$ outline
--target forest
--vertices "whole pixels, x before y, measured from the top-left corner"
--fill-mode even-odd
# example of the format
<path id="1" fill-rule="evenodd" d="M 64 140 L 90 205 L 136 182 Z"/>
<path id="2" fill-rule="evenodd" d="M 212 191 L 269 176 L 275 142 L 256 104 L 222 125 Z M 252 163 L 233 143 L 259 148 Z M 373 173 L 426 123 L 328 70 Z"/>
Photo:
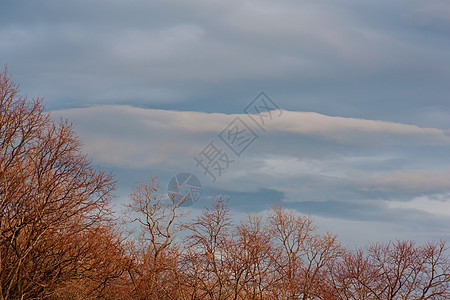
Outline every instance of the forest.
<path id="1" fill-rule="evenodd" d="M 211 195 L 211 203 L 198 216 L 186 218 L 188 211 L 167 200 L 156 178 L 144 179 L 131 193 L 122 214 L 118 214 L 111 204 L 116 188 L 114 176 L 94 165 L 89 157 L 83 153 L 81 142 L 69 120 L 55 120 L 45 110 L 45 104 L 42 98 L 30 99 L 22 94 L 5 68 L 0 77 L 0 299 L 293 299 L 450 299 L 450 261 L 445 240 L 419 244 L 410 240 L 398 240 L 381 243 L 374 242 L 360 248 L 348 249 L 341 244 L 335 234 L 319 232 L 311 217 L 303 215 L 276 202 L 268 212 L 252 213 L 236 225 L 224 195 Z"/>

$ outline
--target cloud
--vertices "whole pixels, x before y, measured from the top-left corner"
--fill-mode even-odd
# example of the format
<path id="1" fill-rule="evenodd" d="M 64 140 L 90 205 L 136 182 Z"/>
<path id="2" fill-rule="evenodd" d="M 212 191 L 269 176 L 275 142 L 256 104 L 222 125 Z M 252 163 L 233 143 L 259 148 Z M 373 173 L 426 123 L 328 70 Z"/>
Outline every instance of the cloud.
<path id="1" fill-rule="evenodd" d="M 395 209 L 405 209 L 414 210 L 444 217 L 450 216 L 450 196 L 447 192 L 443 194 L 434 194 L 425 196 L 417 197 L 407 202 L 389 202 L 389 207 Z"/>
<path id="2" fill-rule="evenodd" d="M 419 7 L 414 10 L 410 15 L 410 21 L 423 27 L 429 27 L 447 32 L 450 32 L 450 4 L 446 2 L 442 1 L 430 1 L 424 3 Z"/>
<path id="3" fill-rule="evenodd" d="M 55 116 L 64 116 L 75 122 L 87 152 L 100 164 L 117 171 L 124 190 L 142 175 L 160 174 L 167 179 L 180 170 L 196 173 L 211 192 L 220 191 L 251 200 L 241 207 L 258 207 L 258 197 L 266 206 L 274 196 L 298 209 L 312 212 L 325 224 L 335 224 L 351 236 L 357 227 L 370 233 L 385 236 L 377 227 L 413 236 L 422 235 L 445 236 L 439 229 L 449 225 L 436 212 L 421 209 L 436 203 L 416 200 L 437 193 L 445 195 L 448 189 L 450 109 L 448 100 L 450 73 L 450 48 L 448 42 L 448 4 L 443 1 L 330 1 L 310 2 L 286 0 L 277 1 L 227 0 L 79 1 L 68 3 L 52 0 L 35 2 L 9 1 L 0 9 L 0 65 L 7 64 L 13 78 L 30 97 L 44 96 Z M 239 157 L 231 157 L 235 160 L 215 184 L 195 164 L 193 158 L 213 139 L 225 151 L 230 151 L 217 135 L 237 116 L 253 127 L 259 138 Z M 273 119 L 264 133 L 241 111 L 260 90 L 266 90 L 285 111 L 281 117 Z"/>
<path id="4" fill-rule="evenodd" d="M 118 168 L 153 169 L 164 170 L 169 173 L 184 170 L 198 174 L 207 185 L 210 180 L 196 164 L 194 158 L 212 141 L 228 156 L 231 162 L 227 170 L 220 175 L 218 188 L 238 193 L 255 192 L 262 187 L 282 193 L 285 201 L 298 202 L 307 199 L 314 201 L 322 201 L 346 199 L 351 202 L 366 199 L 396 201 L 408 201 L 411 197 L 450 190 L 450 167 L 439 159 L 441 148 L 448 149 L 450 144 L 446 131 L 435 128 L 422 128 L 414 125 L 350 118 L 332 117 L 315 113 L 284 111 L 281 116 L 270 121 L 264 134 L 246 115 L 148 109 L 127 106 L 98 106 L 94 107 L 54 111 L 52 115 L 67 118 L 73 121 L 85 145 L 85 151 L 94 157 L 96 162 Z M 245 121 L 259 136 L 239 158 L 217 136 L 237 117 Z M 427 158 L 431 155 L 436 161 Z"/>
<path id="5" fill-rule="evenodd" d="M 386 173 L 376 176 L 357 180 L 356 185 L 363 191 L 385 192 L 400 191 L 404 193 L 418 192 L 423 193 L 444 192 L 450 190 L 450 168 L 438 171 L 424 170 L 415 170 L 397 171 Z"/>
<path id="6" fill-rule="evenodd" d="M 64 116 L 74 121 L 84 140 L 88 151 L 101 161 L 120 165 L 145 166 L 149 167 L 155 164 L 166 163 L 170 156 L 192 156 L 201 151 L 204 143 L 213 138 L 223 131 L 232 120 L 239 117 L 252 126 L 251 120 L 245 115 L 195 112 L 189 111 L 171 111 L 139 108 L 128 106 L 97 106 L 95 107 L 56 111 L 52 114 Z M 285 111 L 281 117 L 273 119 L 269 125 L 265 144 L 271 144 L 271 137 L 293 135 L 294 138 L 300 138 L 304 135 L 328 140 L 333 143 L 368 146 L 379 148 L 395 144 L 406 145 L 450 145 L 450 139 L 445 131 L 433 128 L 421 128 L 414 125 L 350 118 L 332 117 L 315 113 Z M 289 150 L 278 145 L 278 155 Z M 264 147 L 255 146 L 256 153 L 260 152 L 264 153 Z M 286 167 L 296 165 L 288 160 L 286 162 Z M 277 161 L 278 166 L 283 165 L 283 161 Z M 266 161 L 268 165 L 274 164 L 270 160 Z"/>
<path id="7" fill-rule="evenodd" d="M 400 137 L 405 138 L 411 142 L 415 140 L 419 143 L 440 143 L 448 144 L 450 140 L 449 132 L 434 128 L 423 128 L 413 125 L 353 118 L 333 117 L 315 113 L 307 112 L 288 112 L 281 118 L 276 119 L 270 127 L 272 130 L 283 131 L 288 131 L 296 133 L 317 135 L 344 143 L 365 141 L 369 143 L 382 142 L 382 140 L 391 139 L 391 142 L 395 142 Z"/>
<path id="8" fill-rule="evenodd" d="M 95 104 L 126 104 L 167 109 L 207 110 L 211 112 L 237 112 L 241 107 L 241 99 L 248 99 L 263 88 L 272 90 L 283 103 L 283 107 L 290 110 L 311 110 L 334 115 L 361 116 L 372 119 L 394 120 L 408 123 L 419 115 L 422 108 L 443 107 L 447 101 L 449 70 L 448 47 L 441 33 L 432 41 L 422 32 L 410 27 L 413 13 L 427 14 L 429 20 L 439 19 L 431 13 L 441 11 L 442 2 L 433 2 L 430 7 L 414 2 L 400 5 L 399 1 L 383 1 L 379 5 L 349 1 L 337 4 L 331 0 L 314 3 L 287 1 L 230 1 L 223 3 L 216 1 L 132 1 L 124 5 L 123 1 L 78 2 L 62 6 L 57 0 L 23 5 L 18 2 L 9 3 L 0 13 L 0 56 L 30 95 L 46 96 L 50 108 L 83 107 Z"/>

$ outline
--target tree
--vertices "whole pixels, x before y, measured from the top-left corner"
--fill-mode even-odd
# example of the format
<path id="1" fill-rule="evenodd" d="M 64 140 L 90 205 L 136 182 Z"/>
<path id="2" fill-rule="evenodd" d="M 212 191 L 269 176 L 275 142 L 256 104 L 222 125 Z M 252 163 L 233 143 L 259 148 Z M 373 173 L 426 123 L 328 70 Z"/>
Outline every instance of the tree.
<path id="1" fill-rule="evenodd" d="M 138 233 L 125 238 L 112 214 L 109 204 L 115 187 L 113 176 L 94 166 L 81 151 L 81 144 L 70 123 L 64 120 L 55 121 L 44 110 L 42 99 L 30 100 L 20 95 L 18 86 L 12 82 L 6 68 L 0 75 L 0 299 L 86 299 L 101 298 L 110 299 L 127 298 L 150 299 L 413 299 L 450 299 L 450 263 L 445 242 L 427 243 L 419 246 L 410 240 L 372 244 L 367 247 L 350 251 L 342 247 L 333 233 L 319 234 L 309 217 L 275 204 L 267 215 L 250 214 L 237 225 L 233 225 L 226 197 L 216 195 L 211 206 L 190 222 L 182 224 L 183 210 L 178 207 L 179 201 L 164 199 L 155 178 L 138 186 L 130 196 L 126 221 L 128 227 L 138 226 Z M 189 234 L 183 238 L 178 234 L 185 229 Z M 182 193 L 181 197 L 191 197 Z"/>
<path id="2" fill-rule="evenodd" d="M 329 233 L 317 234 L 310 218 L 302 216 L 292 210 L 285 209 L 276 204 L 269 213 L 266 224 L 262 216 L 251 214 L 237 226 L 232 226 L 229 209 L 226 205 L 227 198 L 216 196 L 211 208 L 207 208 L 202 215 L 186 226 L 190 232 L 187 243 L 187 248 L 183 253 L 183 262 L 182 271 L 186 274 L 185 285 L 191 299 L 207 298 L 214 299 L 330 299 L 330 288 L 327 283 L 327 268 L 344 255 L 345 249 L 336 241 L 336 236 Z"/>
<path id="3" fill-rule="evenodd" d="M 186 225 L 189 235 L 186 245 L 187 247 L 184 268 L 188 274 L 196 274 L 196 278 L 185 277 L 185 285 L 187 289 L 192 291 L 191 295 L 193 299 L 228 299 L 230 292 L 228 282 L 231 275 L 231 271 L 228 267 L 229 236 L 231 227 L 230 210 L 226 205 L 228 198 L 217 195 L 213 197 L 213 203 L 211 208 L 206 208 L 199 217 L 189 224 Z"/>
<path id="4" fill-rule="evenodd" d="M 272 237 L 263 219 L 263 215 L 249 214 L 235 229 L 233 235 L 235 238 L 232 239 L 228 250 L 230 258 L 230 264 L 228 267 L 232 272 L 232 277 L 231 286 L 234 293 L 234 299 L 269 299 L 277 294 L 273 293 L 276 282 L 280 280 L 276 267 L 276 262 L 280 260 L 281 256 L 275 247 Z"/>
<path id="5" fill-rule="evenodd" d="M 142 183 L 136 187 L 130 196 L 131 203 L 125 205 L 128 209 L 125 220 L 128 226 L 138 225 L 139 229 L 137 233 L 136 242 L 133 253 L 134 261 L 134 268 L 130 274 L 134 288 L 134 294 L 139 297 L 165 299 L 173 299 L 176 295 L 178 289 L 175 278 L 178 259 L 178 248 L 174 241 L 178 232 L 182 229 L 179 223 L 180 218 L 183 216 L 183 209 L 179 207 L 171 201 L 167 200 L 159 193 L 160 187 L 154 176 L 149 183 Z"/>
<path id="6" fill-rule="evenodd" d="M 447 248 L 444 242 L 427 243 L 418 247 L 413 241 L 399 241 L 394 242 L 370 244 L 365 250 L 359 249 L 353 253 L 348 253 L 347 257 L 332 272 L 332 279 L 335 293 L 344 296 L 348 299 L 448 299 L 450 295 L 450 262 L 445 253 Z"/>
<path id="7" fill-rule="evenodd" d="M 303 216 L 292 210 L 286 209 L 279 204 L 275 204 L 269 214 L 269 227 L 273 238 L 277 240 L 278 250 L 281 255 L 281 259 L 277 260 L 277 271 L 279 275 L 278 289 L 279 293 L 283 298 L 290 299 L 328 299 L 328 288 L 326 285 L 326 272 L 327 268 L 342 256 L 345 252 L 344 248 L 338 243 L 336 235 L 330 233 L 322 234 L 315 234 L 316 227 L 312 225 L 311 217 Z"/>
<path id="8" fill-rule="evenodd" d="M 67 282 L 87 276 L 92 273 L 83 263 L 92 253 L 89 249 L 93 249 L 92 239 L 84 239 L 97 230 L 111 230 L 109 203 L 115 185 L 112 176 L 94 167 L 89 159 L 81 151 L 81 144 L 70 123 L 62 120 L 58 122 L 52 120 L 50 114 L 44 112 L 42 99 L 29 100 L 19 94 L 19 86 L 12 82 L 6 68 L 0 75 L 0 299 L 48 297 Z M 106 281 L 100 280 L 99 284 L 104 285 Z M 96 256 L 100 261 L 102 256 Z"/>

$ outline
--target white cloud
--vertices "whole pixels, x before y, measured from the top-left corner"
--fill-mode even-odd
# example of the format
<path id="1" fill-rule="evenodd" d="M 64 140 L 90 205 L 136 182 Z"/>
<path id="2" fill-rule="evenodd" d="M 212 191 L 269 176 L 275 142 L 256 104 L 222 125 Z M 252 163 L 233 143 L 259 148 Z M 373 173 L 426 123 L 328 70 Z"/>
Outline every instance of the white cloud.
<path id="1" fill-rule="evenodd" d="M 334 117 L 313 113 L 284 111 L 283 115 L 268 122 L 266 134 L 258 130 L 245 115 L 147 109 L 128 106 L 97 106 L 88 108 L 54 111 L 53 116 L 61 116 L 74 122 L 85 146 L 85 151 L 95 158 L 96 162 L 124 168 L 192 169 L 201 174 L 202 169 L 196 169 L 193 158 L 212 140 L 228 154 L 233 163 L 220 179 L 222 186 L 235 191 L 253 191 L 262 186 L 283 192 L 290 201 L 298 201 L 306 197 L 313 197 L 317 200 L 326 200 L 333 196 L 335 189 L 357 198 L 360 193 L 386 198 L 393 194 L 415 194 L 445 191 L 450 189 L 450 167 L 442 163 L 435 165 L 426 164 L 426 152 L 424 157 L 407 158 L 408 152 L 417 147 L 450 147 L 449 138 L 444 130 L 433 128 L 422 128 L 412 125 L 350 118 Z M 218 134 L 238 115 L 261 135 L 239 159 L 218 139 Z M 304 154 L 304 147 L 309 147 L 309 152 L 326 153 L 326 155 L 313 156 Z M 314 144 L 314 140 L 326 140 L 328 144 Z"/>
<path id="2" fill-rule="evenodd" d="M 443 170 L 407 170 L 390 172 L 376 176 L 372 176 L 356 180 L 355 185 L 359 187 L 362 191 L 385 192 L 399 191 L 408 192 L 424 192 L 429 193 L 450 190 L 450 170 L 447 165 L 447 168 Z"/>
<path id="3" fill-rule="evenodd" d="M 431 195 L 416 197 L 410 201 L 404 202 L 395 202 L 397 201 L 388 202 L 388 207 L 393 209 L 416 210 L 427 213 L 440 216 L 450 216 L 450 196 L 448 193 L 446 194 Z"/>
<path id="4" fill-rule="evenodd" d="M 122 160 L 122 165 L 145 166 L 150 166 L 156 163 L 163 163 L 174 155 L 191 156 L 199 152 L 207 141 L 216 137 L 235 117 L 239 116 L 249 124 L 253 125 L 246 115 L 195 112 L 187 111 L 170 111 L 139 108 L 128 106 L 97 106 L 95 107 L 54 111 L 54 115 L 67 117 L 75 122 L 88 150 L 101 161 L 117 164 Z M 286 134 L 305 135 L 322 138 L 343 144 L 385 146 L 391 144 L 420 145 L 449 144 L 450 139 L 444 130 L 429 128 L 422 128 L 412 125 L 350 118 L 332 117 L 315 113 L 285 111 L 281 117 L 272 119 L 268 125 L 268 133 L 264 136 L 265 144 L 271 144 L 271 139 Z M 278 151 L 285 152 L 281 145 L 277 145 Z M 151 159 L 142 159 L 143 155 L 151 156 Z M 285 161 L 286 166 L 293 166 L 291 162 Z"/>
<path id="5" fill-rule="evenodd" d="M 291 112 L 287 111 L 283 116 L 274 120 L 269 129 L 279 131 L 288 131 L 301 134 L 308 134 L 317 135 L 343 143 L 363 143 L 386 142 L 386 140 L 395 143 L 398 138 L 407 138 L 408 142 L 450 144 L 450 137 L 447 131 L 434 128 L 423 128 L 413 125 L 404 124 L 389 122 L 351 118 L 333 117 L 311 112 Z M 400 144 L 406 140 L 399 140 Z"/>

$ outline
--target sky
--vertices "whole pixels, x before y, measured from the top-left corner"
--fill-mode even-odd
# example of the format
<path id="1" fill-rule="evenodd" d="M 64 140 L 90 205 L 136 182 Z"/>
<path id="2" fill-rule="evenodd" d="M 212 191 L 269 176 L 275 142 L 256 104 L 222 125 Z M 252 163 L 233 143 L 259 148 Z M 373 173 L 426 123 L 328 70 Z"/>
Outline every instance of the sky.
<path id="1" fill-rule="evenodd" d="M 335 232 L 345 245 L 355 245 L 392 239 L 437 240 L 450 238 L 450 3 L 446 1 L 390 0 L 244 1 L 188 0 L 70 1 L 20 1 L 3 1 L 0 13 L 0 64 L 4 65 L 28 97 L 45 97 L 46 109 L 56 118 L 66 118 L 72 121 L 84 145 L 84 151 L 100 166 L 115 173 L 118 183 L 116 203 L 126 202 L 137 180 L 146 181 L 151 176 L 158 176 L 163 190 L 174 175 L 184 172 L 196 175 L 203 185 L 202 197 L 190 209 L 199 210 L 211 203 L 209 196 L 218 193 L 231 197 L 229 204 L 236 217 L 251 211 L 263 212 L 277 201 L 304 214 L 310 214 L 321 230 Z M 214 150 L 216 161 L 207 170 L 198 161 L 207 162 Z"/>

